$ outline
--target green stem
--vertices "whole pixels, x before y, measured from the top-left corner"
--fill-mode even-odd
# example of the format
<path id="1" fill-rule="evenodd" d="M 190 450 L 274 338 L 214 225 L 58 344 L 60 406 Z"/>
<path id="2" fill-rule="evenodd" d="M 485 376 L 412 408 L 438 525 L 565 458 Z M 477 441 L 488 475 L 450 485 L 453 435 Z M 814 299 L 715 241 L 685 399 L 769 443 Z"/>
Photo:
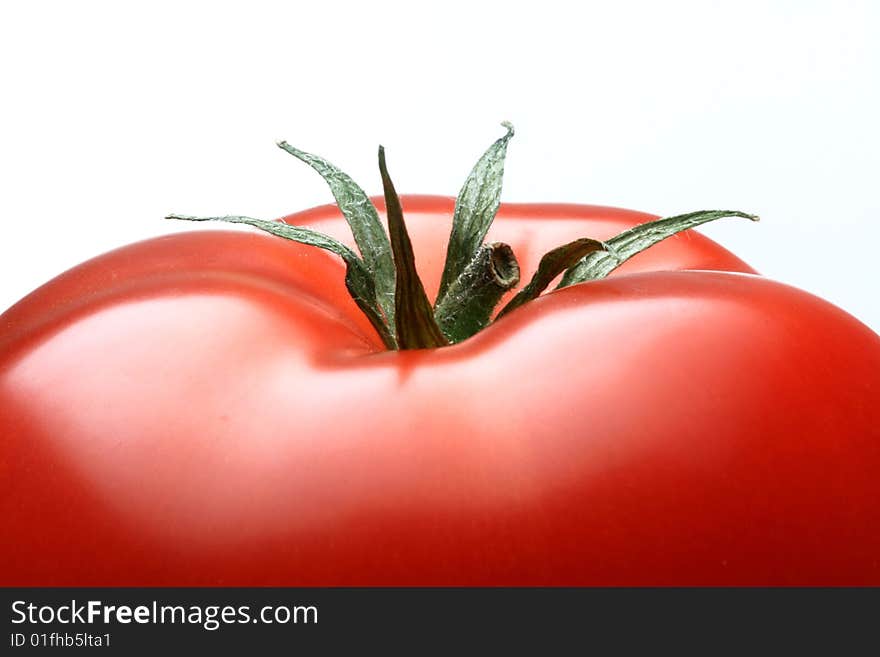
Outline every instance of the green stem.
<path id="1" fill-rule="evenodd" d="M 442 331 L 451 343 L 457 343 L 470 337 L 486 327 L 490 322 L 491 314 L 505 292 L 513 288 L 520 281 L 520 269 L 511 247 L 503 243 L 497 242 L 483 245 L 472 260 L 448 289 L 446 294 L 435 309 L 435 316 Z"/>

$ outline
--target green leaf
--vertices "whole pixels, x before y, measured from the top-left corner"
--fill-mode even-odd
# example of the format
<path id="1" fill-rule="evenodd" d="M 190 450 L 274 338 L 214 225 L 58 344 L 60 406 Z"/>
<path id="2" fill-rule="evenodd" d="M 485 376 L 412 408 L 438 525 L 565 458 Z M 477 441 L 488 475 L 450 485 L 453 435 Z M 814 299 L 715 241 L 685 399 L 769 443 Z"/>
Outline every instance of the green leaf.
<path id="1" fill-rule="evenodd" d="M 605 242 L 607 250 L 591 253 L 566 271 L 557 289 L 581 282 L 600 279 L 604 277 L 631 257 L 667 238 L 678 233 L 721 218 L 730 217 L 738 217 L 759 221 L 758 216 L 738 211 L 711 210 L 713 211 L 699 211 L 660 219 L 639 225 L 625 231 Z"/>
<path id="2" fill-rule="evenodd" d="M 395 273 L 389 240 L 376 209 L 363 189 L 354 182 L 352 178 L 331 163 L 318 156 L 300 150 L 292 146 L 285 141 L 280 141 L 277 145 L 288 153 L 309 165 L 320 174 L 328 185 L 339 208 L 351 229 L 355 241 L 361 254 L 363 261 L 373 278 L 378 302 L 388 320 L 389 326 L 394 326 L 394 297 Z"/>
<path id="3" fill-rule="evenodd" d="M 386 167 L 384 148 L 379 146 L 379 165 L 385 197 L 391 246 L 397 273 L 395 292 L 395 315 L 397 344 L 399 349 L 435 348 L 448 344 L 433 316 L 433 310 L 417 272 L 411 242 L 405 224 L 401 204 Z"/>
<path id="4" fill-rule="evenodd" d="M 436 304 L 443 304 L 449 288 L 474 258 L 482 245 L 488 230 L 497 212 L 500 202 L 507 146 L 514 133 L 513 126 L 506 122 L 502 124 L 508 132 L 490 146 L 473 168 L 460 191 L 456 201 L 452 228 L 442 277 Z"/>
<path id="5" fill-rule="evenodd" d="M 601 242 L 587 238 L 581 238 L 556 248 L 544 255 L 541 260 L 537 270 L 528 284 L 520 290 L 508 304 L 498 313 L 496 320 L 506 314 L 539 296 L 559 274 L 568 269 L 588 254 L 602 251 L 607 247 Z"/>
<path id="6" fill-rule="evenodd" d="M 286 224 L 279 221 L 270 221 L 235 215 L 229 216 L 199 217 L 173 214 L 165 218 L 171 219 L 202 222 L 212 221 L 247 225 L 286 239 L 307 245 L 318 247 L 340 256 L 346 264 L 346 287 L 360 309 L 366 315 L 388 349 L 395 349 L 395 340 L 388 328 L 382 312 L 376 301 L 376 292 L 372 276 L 362 260 L 349 247 L 333 238 L 308 228 Z"/>
<path id="7" fill-rule="evenodd" d="M 492 311 L 505 293 L 516 285 L 520 278 L 520 269 L 512 250 L 507 244 L 498 242 L 484 245 L 479 249 L 476 256 L 450 287 L 442 302 L 435 308 L 435 316 L 442 331 L 451 343 L 457 343 L 474 335 L 489 324 Z"/>

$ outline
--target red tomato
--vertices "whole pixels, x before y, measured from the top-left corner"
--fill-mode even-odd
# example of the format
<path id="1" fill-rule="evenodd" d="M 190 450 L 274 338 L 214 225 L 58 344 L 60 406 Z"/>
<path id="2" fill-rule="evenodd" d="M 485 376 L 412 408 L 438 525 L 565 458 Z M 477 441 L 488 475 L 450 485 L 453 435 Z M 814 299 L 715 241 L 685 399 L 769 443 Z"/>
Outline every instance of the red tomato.
<path id="1" fill-rule="evenodd" d="M 261 234 L 201 230 L 138 243 L 98 257 L 58 277 L 0 316 L 0 511 L 3 521 L 0 561 L 3 585 L 728 584 L 880 584 L 880 338 L 849 315 L 812 295 L 752 274 L 743 261 L 691 230 L 637 255 L 610 278 L 548 293 L 458 346 L 387 353 L 344 289 L 342 263 L 321 251 Z M 606 238 L 652 216 L 602 207 L 503 204 L 489 236 L 512 244 L 526 280 L 548 249 L 578 237 Z M 445 198 L 403 197 L 421 275 L 430 296 L 438 288 L 453 201 Z M 290 217 L 347 240 L 348 231 L 334 206 L 327 206 Z"/>

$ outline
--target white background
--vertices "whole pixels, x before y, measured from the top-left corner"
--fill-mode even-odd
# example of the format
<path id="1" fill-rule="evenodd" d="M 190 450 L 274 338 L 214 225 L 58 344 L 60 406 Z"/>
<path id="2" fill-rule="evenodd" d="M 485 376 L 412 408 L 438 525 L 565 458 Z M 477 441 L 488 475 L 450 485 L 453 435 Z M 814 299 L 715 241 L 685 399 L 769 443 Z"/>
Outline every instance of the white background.
<path id="1" fill-rule="evenodd" d="M 877 251 L 880 240 L 880 134 L 880 3 L 839 0 L 826 2 L 443 2 L 170 2 L 78 2 L 4 2 L 0 7 L 0 200 L 2 207 L 0 310 L 68 267 L 121 244 L 189 227 L 160 220 L 169 211 L 199 214 L 239 212 L 270 218 L 332 200 L 320 177 L 272 145 L 279 138 L 322 154 L 349 172 L 371 193 L 380 192 L 374 149 L 383 142 L 400 192 L 455 194 L 474 160 L 502 131 L 497 122 L 508 118 L 518 128 L 508 156 L 505 201 L 569 201 L 615 205 L 664 214 L 707 208 L 733 208 L 760 213 L 762 224 L 731 220 L 702 229 L 766 274 L 824 296 L 880 330 Z"/>

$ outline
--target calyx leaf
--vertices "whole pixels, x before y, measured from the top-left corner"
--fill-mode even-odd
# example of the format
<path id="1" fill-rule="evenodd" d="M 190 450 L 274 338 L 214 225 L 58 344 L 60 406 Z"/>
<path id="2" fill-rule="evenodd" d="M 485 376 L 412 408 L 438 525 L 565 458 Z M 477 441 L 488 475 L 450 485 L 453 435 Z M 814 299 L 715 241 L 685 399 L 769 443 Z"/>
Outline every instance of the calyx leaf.
<path id="1" fill-rule="evenodd" d="M 348 224 L 366 267 L 372 276 L 376 290 L 377 302 L 385 315 L 390 327 L 394 327 L 394 298 L 395 272 L 390 243 L 381 220 L 375 207 L 363 189 L 355 183 L 353 179 L 330 162 L 318 156 L 293 147 L 285 141 L 278 141 L 277 146 L 312 167 L 327 183 L 339 208 Z"/>
<path id="2" fill-rule="evenodd" d="M 580 238 L 552 250 L 542 257 L 537 270 L 528 284 L 520 290 L 496 316 L 496 320 L 506 314 L 539 296 L 559 274 L 571 267 L 587 254 L 601 251 L 606 248 L 605 243 L 589 238 Z"/>
<path id="3" fill-rule="evenodd" d="M 415 349 L 445 346 L 448 342 L 435 321 L 432 308 L 416 270 L 413 249 L 405 224 L 401 204 L 386 167 L 384 148 L 379 146 L 379 164 L 385 198 L 391 247 L 397 272 L 395 291 L 395 317 L 398 349 Z"/>
<path id="4" fill-rule="evenodd" d="M 435 306 L 443 306 L 448 289 L 474 258 L 482 245 L 489 228 L 499 208 L 507 146 L 514 133 L 513 125 L 506 122 L 502 124 L 508 132 L 492 144 L 474 166 L 461 189 L 456 200 L 452 226 L 443 273 Z"/>
<path id="5" fill-rule="evenodd" d="M 710 211 L 698 211 L 660 219 L 640 224 L 621 233 L 605 242 L 606 250 L 593 252 L 589 254 L 566 271 L 557 289 L 566 287 L 573 284 L 603 278 L 631 257 L 669 237 L 681 232 L 718 219 L 728 217 L 740 217 L 758 221 L 759 216 L 738 211 L 712 210 Z"/>
<path id="6" fill-rule="evenodd" d="M 362 260 L 347 246 L 331 237 L 308 228 L 290 225 L 280 221 L 269 221 L 237 215 L 205 217 L 171 214 L 165 218 L 199 222 L 212 221 L 247 225 L 286 239 L 307 245 L 318 247 L 340 256 L 346 264 L 346 286 L 354 301 L 371 322 L 388 350 L 396 348 L 396 342 L 387 325 L 381 309 L 376 302 L 376 293 L 372 276 Z"/>

